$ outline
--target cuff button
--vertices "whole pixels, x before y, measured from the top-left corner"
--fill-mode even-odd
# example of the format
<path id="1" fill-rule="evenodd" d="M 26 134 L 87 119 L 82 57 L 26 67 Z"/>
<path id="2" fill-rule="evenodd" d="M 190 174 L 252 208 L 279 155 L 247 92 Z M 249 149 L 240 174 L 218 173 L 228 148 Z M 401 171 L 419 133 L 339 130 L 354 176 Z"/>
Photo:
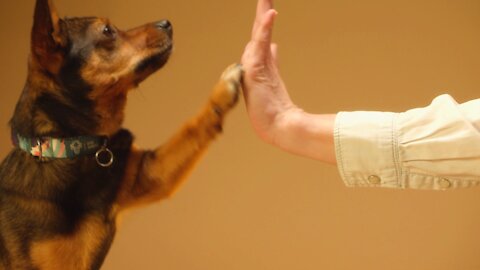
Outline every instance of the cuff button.
<path id="1" fill-rule="evenodd" d="M 379 176 L 375 175 L 372 175 L 368 177 L 368 182 L 373 185 L 377 185 L 381 184 L 381 178 Z"/>
<path id="2" fill-rule="evenodd" d="M 443 178 L 444 179 L 440 179 L 438 183 L 439 185 L 442 189 L 447 189 L 451 187 L 452 185 L 451 181 L 447 179 Z"/>

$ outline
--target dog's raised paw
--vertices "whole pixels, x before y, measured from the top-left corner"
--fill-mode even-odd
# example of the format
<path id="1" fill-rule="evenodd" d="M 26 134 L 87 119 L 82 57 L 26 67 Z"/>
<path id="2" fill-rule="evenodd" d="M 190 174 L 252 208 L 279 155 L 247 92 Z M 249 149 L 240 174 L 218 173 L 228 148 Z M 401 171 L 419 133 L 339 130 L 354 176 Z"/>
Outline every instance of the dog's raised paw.
<path id="1" fill-rule="evenodd" d="M 238 64 L 233 64 L 227 68 L 223 73 L 221 77 L 228 85 L 231 91 L 238 92 L 239 89 L 241 84 L 241 81 L 243 73 L 243 69 L 242 65 Z"/>
<path id="2" fill-rule="evenodd" d="M 218 113 L 224 113 L 234 106 L 237 102 L 239 97 L 241 86 L 241 82 L 243 74 L 243 67 L 239 64 L 233 64 L 228 67 L 223 73 L 220 80 L 212 96 L 212 100 L 217 107 L 221 111 Z"/>

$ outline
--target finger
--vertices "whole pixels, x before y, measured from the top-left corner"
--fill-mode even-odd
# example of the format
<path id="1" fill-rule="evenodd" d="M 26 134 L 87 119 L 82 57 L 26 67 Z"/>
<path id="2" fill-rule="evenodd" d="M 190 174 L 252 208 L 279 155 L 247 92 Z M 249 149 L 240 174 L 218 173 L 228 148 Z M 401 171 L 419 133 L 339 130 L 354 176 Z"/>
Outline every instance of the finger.
<path id="1" fill-rule="evenodd" d="M 273 27 L 276 15 L 279 14 L 274 10 L 272 9 L 265 13 L 260 22 L 257 30 L 254 34 L 251 41 L 271 43 L 270 42 L 273 32 Z"/>
<path id="2" fill-rule="evenodd" d="M 273 0 L 258 0 L 256 14 L 256 16 L 253 28 L 252 35 L 257 31 L 259 26 L 261 23 L 262 18 L 265 14 L 267 12 L 271 9 L 273 9 Z"/>
<path id="3" fill-rule="evenodd" d="M 273 61 L 276 66 L 278 66 L 278 45 L 274 43 L 272 43 L 270 47 L 271 47 L 271 53 Z"/>
<path id="4" fill-rule="evenodd" d="M 275 10 L 271 9 L 264 16 L 257 30 L 252 38 L 254 54 L 256 53 L 263 54 L 260 57 L 266 54 L 270 54 L 270 46 L 273 33 L 273 27 L 276 15 L 279 14 Z"/>
<path id="5" fill-rule="evenodd" d="M 257 4 L 257 16 L 259 15 L 261 16 L 268 11 L 268 10 L 273 9 L 273 0 L 259 0 Z"/>

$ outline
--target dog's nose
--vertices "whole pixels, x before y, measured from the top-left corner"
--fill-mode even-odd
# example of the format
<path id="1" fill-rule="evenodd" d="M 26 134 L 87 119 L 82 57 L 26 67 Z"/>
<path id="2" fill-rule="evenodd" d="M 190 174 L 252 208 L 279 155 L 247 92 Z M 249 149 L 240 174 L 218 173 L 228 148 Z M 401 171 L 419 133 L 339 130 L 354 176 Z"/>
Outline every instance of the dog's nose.
<path id="1" fill-rule="evenodd" d="M 173 32 L 172 26 L 170 22 L 167 20 L 163 20 L 156 23 L 155 22 L 155 26 L 159 29 L 166 31 L 170 37 L 172 36 Z"/>

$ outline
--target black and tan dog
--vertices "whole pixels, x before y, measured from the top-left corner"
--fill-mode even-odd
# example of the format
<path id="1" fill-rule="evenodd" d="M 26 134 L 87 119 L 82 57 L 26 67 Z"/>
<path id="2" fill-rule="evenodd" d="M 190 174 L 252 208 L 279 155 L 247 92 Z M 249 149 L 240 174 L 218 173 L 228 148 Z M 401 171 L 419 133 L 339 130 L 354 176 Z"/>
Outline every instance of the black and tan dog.
<path id="1" fill-rule="evenodd" d="M 100 269 L 116 231 L 116 220 L 119 213 L 128 208 L 154 202 L 171 195 L 216 135 L 220 132 L 224 114 L 234 106 L 238 96 L 241 67 L 233 65 L 225 71 L 205 107 L 164 145 L 152 151 L 138 149 L 132 145 L 133 138 L 129 131 L 121 129 L 127 92 L 165 64 L 172 50 L 172 27 L 168 21 L 150 23 L 128 31 L 120 31 L 106 19 L 92 17 L 59 19 L 49 0 L 37 0 L 36 4 L 27 82 L 11 120 L 12 136 L 15 148 L 0 165 L 0 269 L 30 270 L 59 269 Z"/>

